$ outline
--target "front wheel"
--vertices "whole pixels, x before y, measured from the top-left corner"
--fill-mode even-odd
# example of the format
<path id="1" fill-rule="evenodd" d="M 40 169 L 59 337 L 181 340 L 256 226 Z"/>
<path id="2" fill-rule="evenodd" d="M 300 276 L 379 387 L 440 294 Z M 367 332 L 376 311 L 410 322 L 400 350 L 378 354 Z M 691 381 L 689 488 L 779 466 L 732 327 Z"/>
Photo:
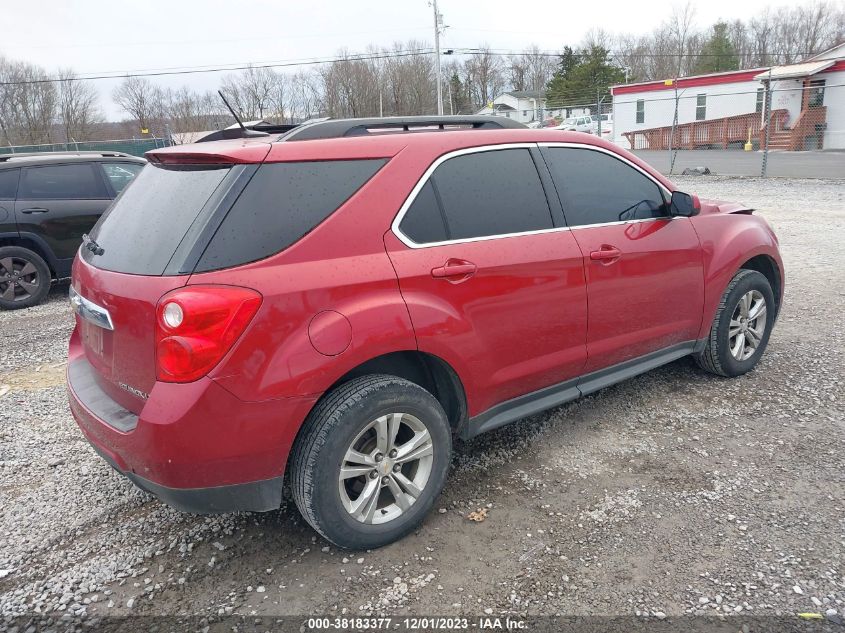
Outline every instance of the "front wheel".
<path id="1" fill-rule="evenodd" d="M 309 416 L 296 442 L 291 461 L 291 490 L 300 512 L 316 531 L 338 546 L 351 549 L 369 549 L 386 545 L 409 533 L 421 523 L 444 486 L 451 457 L 451 430 L 445 413 L 439 402 L 427 391 L 415 384 L 400 378 L 386 375 L 373 375 L 355 379 L 338 387 L 323 398 Z"/>
<path id="2" fill-rule="evenodd" d="M 773 291 L 766 277 L 757 271 L 742 269 L 736 273 L 723 294 L 703 352 L 697 358 L 698 363 L 703 369 L 721 376 L 734 377 L 746 373 L 755 367 L 766 348 L 775 319 L 776 309 Z"/>

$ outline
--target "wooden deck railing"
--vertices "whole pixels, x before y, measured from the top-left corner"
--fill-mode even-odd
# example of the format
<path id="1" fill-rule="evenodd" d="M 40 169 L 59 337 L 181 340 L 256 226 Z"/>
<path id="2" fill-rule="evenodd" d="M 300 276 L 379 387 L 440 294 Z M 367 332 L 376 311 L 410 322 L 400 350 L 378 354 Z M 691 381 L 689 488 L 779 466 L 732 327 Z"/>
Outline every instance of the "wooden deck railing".
<path id="1" fill-rule="evenodd" d="M 679 124 L 675 127 L 673 136 L 671 126 L 630 131 L 622 134 L 628 140 L 631 149 L 654 149 L 663 150 L 671 148 L 690 149 L 705 147 L 716 147 L 727 148 L 731 143 L 743 144 L 747 142 L 750 128 L 751 138 L 757 138 L 761 128 L 762 115 L 755 112 L 716 119 L 712 119 Z M 776 110 L 772 112 L 773 117 L 781 113 L 788 115 L 787 110 Z"/>

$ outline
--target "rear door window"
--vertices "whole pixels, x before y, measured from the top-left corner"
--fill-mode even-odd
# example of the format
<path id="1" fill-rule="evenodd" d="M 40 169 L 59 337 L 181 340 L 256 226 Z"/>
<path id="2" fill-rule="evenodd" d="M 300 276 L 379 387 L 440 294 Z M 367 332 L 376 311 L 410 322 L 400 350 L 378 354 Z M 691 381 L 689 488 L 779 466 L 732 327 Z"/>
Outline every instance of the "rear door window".
<path id="1" fill-rule="evenodd" d="M 81 250 L 84 259 L 96 267 L 123 273 L 150 275 L 162 275 L 176 249 L 208 201 L 230 171 L 230 165 L 197 166 L 193 165 L 167 166 L 147 165 L 104 215 L 92 232 L 92 237 L 103 250 L 102 255 L 94 255 L 86 249 Z"/>
<path id="2" fill-rule="evenodd" d="M 235 266 L 259 260 L 281 251 L 300 239 L 333 213 L 375 174 L 387 162 L 381 159 L 266 163 L 262 165 L 228 213 L 200 259 L 196 271 L 200 272 Z"/>
<path id="3" fill-rule="evenodd" d="M 99 199 L 108 198 L 104 184 L 93 163 L 78 163 L 74 164 L 52 165 L 23 168 L 18 195 L 18 199 L 25 200 L 48 200 Z"/>
<path id="4" fill-rule="evenodd" d="M 20 171 L 19 169 L 6 169 L 4 170 L 0 170 L 0 200 L 15 200 L 17 190 Z"/>
<path id="5" fill-rule="evenodd" d="M 437 168 L 431 178 L 443 208 L 449 240 L 469 239 L 520 233 L 553 228 L 551 214 L 535 164 L 528 149 L 515 148 L 476 152 L 451 158 Z"/>

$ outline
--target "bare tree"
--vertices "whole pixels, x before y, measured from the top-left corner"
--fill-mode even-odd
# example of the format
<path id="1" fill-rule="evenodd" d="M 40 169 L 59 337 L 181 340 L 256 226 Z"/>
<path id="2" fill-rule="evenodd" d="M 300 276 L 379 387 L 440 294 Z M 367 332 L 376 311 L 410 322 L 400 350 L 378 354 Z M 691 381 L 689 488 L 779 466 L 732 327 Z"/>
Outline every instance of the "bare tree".
<path id="1" fill-rule="evenodd" d="M 0 118 L 7 143 L 25 142 L 30 144 L 49 143 L 53 140 L 53 125 L 56 118 L 58 99 L 56 87 L 42 68 L 26 62 L 6 61 L 0 58 L 0 80 L 7 84 L 0 87 Z"/>
<path id="2" fill-rule="evenodd" d="M 291 122 L 298 122 L 317 117 L 320 112 L 320 104 L 322 97 L 320 90 L 320 78 L 318 74 L 301 71 L 294 74 L 289 80 L 289 112 Z"/>
<path id="3" fill-rule="evenodd" d="M 695 11 L 694 7 L 689 0 L 683 7 L 674 6 L 669 24 L 669 31 L 674 41 L 673 43 L 677 54 L 676 66 L 677 70 L 675 76 L 680 76 L 691 66 L 688 62 L 685 68 L 685 60 L 688 59 L 688 39 L 693 28 L 693 24 Z"/>
<path id="4" fill-rule="evenodd" d="M 465 62 L 465 75 L 470 96 L 475 106 L 482 107 L 491 101 L 503 91 L 506 85 L 502 61 L 500 57 L 492 53 L 488 45 L 483 45 L 477 53 L 473 53 Z"/>
<path id="5" fill-rule="evenodd" d="M 112 97 L 115 103 L 137 123 L 140 129 L 150 129 L 155 125 L 159 125 L 164 117 L 166 106 L 166 95 L 163 90 L 143 77 L 128 76 L 113 92 Z"/>
<path id="6" fill-rule="evenodd" d="M 277 105 L 279 85 L 278 76 L 272 69 L 261 67 L 250 67 L 238 73 L 227 75 L 222 82 L 221 90 L 238 114 L 240 118 L 248 120 L 265 119 L 276 119 L 278 113 L 274 110 Z"/>
<path id="7" fill-rule="evenodd" d="M 59 82 L 59 115 L 66 141 L 85 139 L 90 136 L 95 125 L 101 122 L 103 118 L 99 105 L 99 95 L 91 83 L 77 79 L 76 75 L 72 69 L 63 69 L 58 72 Z"/>
<path id="8" fill-rule="evenodd" d="M 510 82 L 510 87 L 514 90 L 523 91 L 542 92 L 554 72 L 555 58 L 542 52 L 536 44 L 532 44 L 520 54 L 509 57 L 507 70 Z"/>

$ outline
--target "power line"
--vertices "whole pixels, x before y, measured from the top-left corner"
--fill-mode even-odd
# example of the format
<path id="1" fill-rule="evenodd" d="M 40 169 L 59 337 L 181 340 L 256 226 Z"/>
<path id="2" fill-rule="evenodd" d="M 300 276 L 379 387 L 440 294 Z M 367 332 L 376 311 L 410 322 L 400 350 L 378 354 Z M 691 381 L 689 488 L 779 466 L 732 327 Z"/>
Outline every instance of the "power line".
<path id="1" fill-rule="evenodd" d="M 267 63 L 250 63 L 237 66 L 217 67 L 201 67 L 187 68 L 180 70 L 171 70 L 167 69 L 124 73 L 117 71 L 95 75 L 89 75 L 85 74 L 72 77 L 52 77 L 20 81 L 10 81 L 0 82 L 0 86 L 26 85 L 109 79 L 122 79 L 132 77 L 152 77 L 211 73 L 255 69 L 292 67 L 305 66 L 395 58 L 399 58 L 432 54 L 432 49 L 417 49 L 413 50 L 351 55 L 348 56 L 300 61 L 283 61 Z"/>
<path id="2" fill-rule="evenodd" d="M 75 81 L 85 81 L 115 79 L 122 79 L 132 77 L 153 77 L 204 74 L 254 69 L 288 68 L 348 62 L 381 60 L 433 54 L 435 49 L 429 48 L 354 54 L 342 56 L 261 62 L 246 62 L 213 66 L 209 65 L 147 69 L 131 71 L 104 71 L 97 73 L 84 73 L 70 77 L 50 77 L 18 81 L 8 81 L 0 82 L 0 86 L 29 85 Z M 697 58 L 732 58 L 737 56 L 732 54 L 682 53 L 627 53 L 621 54 L 609 51 L 608 56 L 612 58 L 626 57 L 639 59 L 692 57 Z M 526 51 L 516 51 L 504 49 L 488 49 L 476 47 L 455 47 L 451 49 L 456 53 L 470 56 L 488 54 L 500 57 L 523 55 Z M 528 54 L 546 57 L 561 57 L 562 51 L 533 51 Z M 572 51 L 572 56 L 580 58 L 590 54 Z M 812 54 L 812 52 L 793 52 L 792 55 L 803 56 Z M 759 56 L 778 57 L 779 53 L 757 55 Z"/>

